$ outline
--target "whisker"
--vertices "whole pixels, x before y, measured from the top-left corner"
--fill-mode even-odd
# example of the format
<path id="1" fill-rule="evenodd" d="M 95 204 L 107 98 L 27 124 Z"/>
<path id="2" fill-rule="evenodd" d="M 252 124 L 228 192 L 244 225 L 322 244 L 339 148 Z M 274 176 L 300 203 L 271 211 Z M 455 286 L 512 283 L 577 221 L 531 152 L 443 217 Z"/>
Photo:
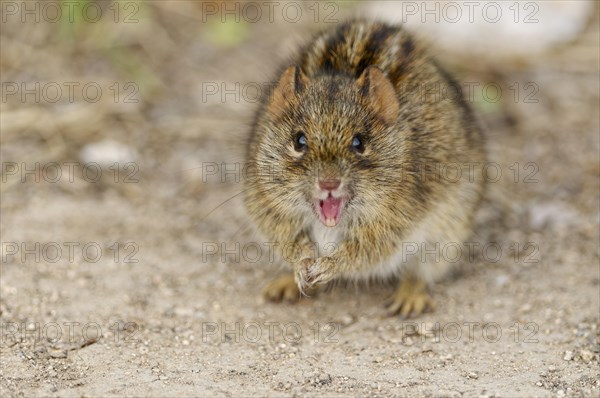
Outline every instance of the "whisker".
<path id="1" fill-rule="evenodd" d="M 198 222 L 202 222 L 204 220 L 209 216 L 215 211 L 225 204 L 242 194 L 249 190 L 247 189 L 246 189 L 230 197 L 211 210 L 210 212 L 201 218 L 200 219 Z"/>
<path id="2" fill-rule="evenodd" d="M 286 196 L 284 196 L 279 198 L 276 202 L 272 203 L 271 206 L 266 207 L 259 213 L 258 217 L 260 217 L 268 211 L 276 207 L 288 199 Z M 232 238 L 235 238 L 240 231 L 244 228 L 248 226 L 253 221 L 249 219 L 238 229 Z"/>

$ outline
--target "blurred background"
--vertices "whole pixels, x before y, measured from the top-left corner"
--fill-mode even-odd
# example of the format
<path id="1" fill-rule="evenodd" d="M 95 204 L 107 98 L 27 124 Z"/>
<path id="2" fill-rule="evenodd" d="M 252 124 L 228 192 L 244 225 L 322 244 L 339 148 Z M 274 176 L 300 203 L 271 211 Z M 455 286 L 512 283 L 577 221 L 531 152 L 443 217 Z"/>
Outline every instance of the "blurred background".
<path id="1" fill-rule="evenodd" d="M 523 384 L 525 394 L 598 395 L 599 231 L 599 44 L 598 3 L 594 1 L 465 2 L 363 1 L 283 2 L 205 1 L 75 1 L 3 1 L 1 5 L 0 68 L 3 95 L 0 105 L 0 156 L 2 161 L 0 321 L 14 329 L 3 328 L 1 391 L 14 394 L 160 394 L 167 385 L 174 394 L 256 392 L 260 394 L 348 392 L 370 395 L 383 391 L 431 394 L 443 386 L 449 391 L 513 391 L 514 383 L 489 381 L 499 362 L 477 356 L 483 350 L 502 352 L 516 365 L 507 372 Z M 336 290 L 319 299 L 295 307 L 267 305 L 260 299 L 260 288 L 280 270 L 277 264 L 206 254 L 207 243 L 235 247 L 254 238 L 242 205 L 242 177 L 238 170 L 223 178 L 221 164 L 242 164 L 245 139 L 260 95 L 273 81 L 273 72 L 315 33 L 357 15 L 405 24 L 460 81 L 485 130 L 491 160 L 499 165 L 502 175 L 491 187 L 478 218 L 477 238 L 499 242 L 539 261 L 528 265 L 507 255 L 493 265 L 482 260 L 467 267 L 466 278 L 437 287 L 442 306 L 425 321 L 471 319 L 493 321 L 507 328 L 515 322 L 536 322 L 543 337 L 540 344 L 516 347 L 441 345 L 434 349 L 435 357 L 454 357 L 445 374 L 424 377 L 435 366 L 426 358 L 427 342 L 406 350 L 407 363 L 397 362 L 396 344 L 384 334 L 397 330 L 397 319 L 376 318 L 381 329 L 371 327 L 386 292 Z M 340 325 L 345 356 L 356 357 L 347 367 L 340 365 L 340 345 L 288 344 L 279 337 L 261 344 L 200 341 L 204 323 L 264 321 L 297 321 L 304 329 L 316 322 Z M 50 322 L 101 325 L 101 339 L 39 338 L 39 331 Z M 122 324 L 134 325 L 135 337 L 127 341 L 117 339 Z M 478 368 L 469 390 L 457 381 Z M 540 374 L 550 363 L 562 372 Z M 383 365 L 397 370 L 398 374 L 379 374 Z M 292 371 L 276 374 L 283 361 Z M 398 387 L 397 379 L 418 381 Z M 422 367 L 417 371 L 407 364 L 416 362 Z"/>

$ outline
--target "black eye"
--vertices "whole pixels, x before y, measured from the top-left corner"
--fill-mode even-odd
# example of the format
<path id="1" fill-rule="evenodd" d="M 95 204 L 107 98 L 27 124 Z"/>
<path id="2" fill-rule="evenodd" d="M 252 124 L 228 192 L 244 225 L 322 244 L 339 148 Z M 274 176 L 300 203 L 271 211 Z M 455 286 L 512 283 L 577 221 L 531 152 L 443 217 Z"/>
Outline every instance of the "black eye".
<path id="1" fill-rule="evenodd" d="M 363 153 L 365 149 L 364 146 L 362 137 L 359 135 L 357 135 L 353 137 L 352 144 L 352 149 L 358 152 L 359 153 Z"/>
<path id="2" fill-rule="evenodd" d="M 299 152 L 305 152 L 307 149 L 307 141 L 304 132 L 300 131 L 295 134 L 294 139 L 294 149 Z"/>

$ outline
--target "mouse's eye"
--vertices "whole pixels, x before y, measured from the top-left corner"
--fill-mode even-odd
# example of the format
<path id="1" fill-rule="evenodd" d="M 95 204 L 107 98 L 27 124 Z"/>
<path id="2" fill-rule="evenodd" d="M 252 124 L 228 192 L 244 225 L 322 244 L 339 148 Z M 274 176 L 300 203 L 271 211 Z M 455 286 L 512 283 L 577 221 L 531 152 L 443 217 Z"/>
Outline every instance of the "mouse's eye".
<path id="1" fill-rule="evenodd" d="M 357 152 L 359 153 L 363 153 L 365 149 L 364 146 L 363 141 L 364 141 L 362 137 L 359 135 L 357 135 L 353 137 L 352 144 L 352 149 Z"/>
<path id="2" fill-rule="evenodd" d="M 299 152 L 305 152 L 307 149 L 307 140 L 305 135 L 303 131 L 299 131 L 295 134 L 294 139 L 294 149 Z"/>

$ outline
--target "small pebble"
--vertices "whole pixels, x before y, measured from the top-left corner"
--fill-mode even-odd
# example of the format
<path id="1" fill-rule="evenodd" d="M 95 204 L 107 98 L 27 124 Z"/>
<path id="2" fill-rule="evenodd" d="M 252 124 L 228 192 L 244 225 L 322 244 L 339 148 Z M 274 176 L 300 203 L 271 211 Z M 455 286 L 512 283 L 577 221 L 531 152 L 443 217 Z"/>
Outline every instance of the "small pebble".
<path id="1" fill-rule="evenodd" d="M 581 359 L 586 363 L 587 363 L 591 362 L 594 357 L 594 353 L 588 350 L 581 350 L 580 353 Z"/>
<path id="2" fill-rule="evenodd" d="M 97 163 L 107 168 L 115 163 L 122 165 L 136 160 L 137 155 L 134 149 L 123 143 L 108 139 L 98 142 L 90 143 L 83 147 L 80 153 L 80 159 L 85 163 Z"/>
<path id="3" fill-rule="evenodd" d="M 56 351 L 53 351 L 49 353 L 49 356 L 52 358 L 66 358 L 68 355 L 66 350 L 60 350 Z"/>
<path id="4" fill-rule="evenodd" d="M 318 380 L 320 384 L 324 385 L 325 384 L 329 384 L 331 381 L 331 376 L 328 374 L 324 373 L 320 375 Z"/>
<path id="5" fill-rule="evenodd" d="M 506 275 L 500 275 L 496 277 L 495 282 L 496 286 L 499 287 L 503 287 L 507 285 L 510 281 L 510 278 Z"/>

